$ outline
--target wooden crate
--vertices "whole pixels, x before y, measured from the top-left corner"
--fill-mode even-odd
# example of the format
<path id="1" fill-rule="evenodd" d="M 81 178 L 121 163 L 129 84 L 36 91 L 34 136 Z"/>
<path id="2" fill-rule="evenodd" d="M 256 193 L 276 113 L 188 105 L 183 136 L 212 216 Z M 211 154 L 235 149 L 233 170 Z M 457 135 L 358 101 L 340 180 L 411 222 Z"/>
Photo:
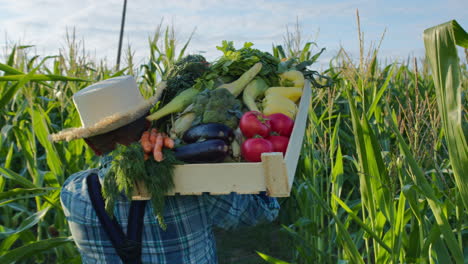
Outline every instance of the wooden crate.
<path id="1" fill-rule="evenodd" d="M 203 193 L 209 193 L 215 195 L 228 194 L 232 192 L 243 194 L 255 194 L 266 191 L 269 196 L 274 197 L 289 197 L 292 186 L 304 136 L 311 95 L 311 90 L 310 83 L 306 82 L 302 96 L 299 105 L 293 130 L 285 157 L 283 158 L 282 153 L 263 153 L 261 162 L 212 163 L 210 164 L 188 164 L 175 166 L 174 179 L 175 187 L 172 192 L 166 195 L 182 194 L 180 195 L 200 195 Z M 141 184 L 137 184 L 133 200 L 148 200 L 150 197 L 145 187 Z"/>

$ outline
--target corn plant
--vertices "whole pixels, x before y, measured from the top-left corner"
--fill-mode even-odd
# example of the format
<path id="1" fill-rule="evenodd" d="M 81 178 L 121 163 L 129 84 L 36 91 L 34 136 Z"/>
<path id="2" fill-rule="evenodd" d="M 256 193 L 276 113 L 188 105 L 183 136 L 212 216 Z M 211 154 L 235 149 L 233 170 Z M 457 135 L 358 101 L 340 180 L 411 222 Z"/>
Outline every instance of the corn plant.
<path id="1" fill-rule="evenodd" d="M 464 171 L 466 142 L 464 137 L 462 112 L 467 102 L 460 97 L 466 90 L 466 64 L 460 67 L 454 44 L 466 45 L 465 34 L 458 24 L 451 22 L 426 31 L 425 38 L 432 74 L 426 61 L 422 62 L 422 72 L 416 59 L 413 65 L 393 63 L 381 68 L 377 59 L 378 49 L 371 49 L 366 55 L 361 47 L 360 61 L 356 63 L 343 51 L 337 60 L 339 64 L 327 72 L 335 78 L 333 89 L 316 90 L 312 101 L 304 144 L 292 196 L 285 204 L 288 217 L 282 221 L 286 224 L 284 228 L 294 239 L 293 249 L 296 255 L 291 263 L 465 263 L 467 252 L 467 211 L 465 201 L 466 175 Z M 286 263 L 262 253 L 261 257 L 269 263 Z"/>
<path id="2" fill-rule="evenodd" d="M 165 30 L 162 28 L 162 21 L 157 27 L 152 37 L 148 39 L 150 51 L 149 61 L 145 64 L 141 65 L 144 83 L 154 90 L 157 84 L 163 79 L 165 79 L 167 73 L 176 61 L 182 58 L 185 54 L 185 52 L 190 42 L 194 32 L 189 37 L 181 49 L 177 52 L 177 40 L 175 34 L 175 30 L 173 26 L 167 26 Z"/>

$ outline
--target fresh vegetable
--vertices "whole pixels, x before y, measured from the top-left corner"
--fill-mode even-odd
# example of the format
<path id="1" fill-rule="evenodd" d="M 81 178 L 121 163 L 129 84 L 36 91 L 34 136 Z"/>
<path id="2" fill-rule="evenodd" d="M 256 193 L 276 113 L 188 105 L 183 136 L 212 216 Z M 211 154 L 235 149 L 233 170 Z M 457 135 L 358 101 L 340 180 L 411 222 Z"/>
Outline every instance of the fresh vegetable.
<path id="1" fill-rule="evenodd" d="M 291 70 L 280 74 L 280 85 L 286 87 L 294 87 L 301 88 L 301 90 L 304 86 L 304 81 L 305 83 L 304 75 L 299 71 L 295 70 Z"/>
<path id="2" fill-rule="evenodd" d="M 155 214 L 161 227 L 166 228 L 163 217 L 165 194 L 170 191 L 174 186 L 173 178 L 175 165 L 182 163 L 175 158 L 174 152 L 163 148 L 164 161 L 158 162 L 151 158 L 145 161 L 144 157 L 145 153 L 140 143 L 136 142 L 128 146 L 118 144 L 114 151 L 109 154 L 113 159 L 107 172 L 104 178 L 102 189 L 106 212 L 113 217 L 115 202 L 119 200 L 122 193 L 131 201 L 136 181 L 142 182 L 146 187 L 151 197 L 151 203 Z"/>
<path id="3" fill-rule="evenodd" d="M 171 133 L 171 138 L 178 138 L 182 137 L 183 133 L 191 127 L 193 122 L 194 121 L 196 116 L 195 113 L 191 112 L 186 112 L 176 119 L 174 123 L 171 128 L 170 135 Z"/>
<path id="4" fill-rule="evenodd" d="M 145 153 L 150 153 L 153 147 L 150 141 L 150 132 L 146 131 L 145 130 L 142 134 L 140 141 L 142 147 Z"/>
<path id="5" fill-rule="evenodd" d="M 156 137 L 156 140 L 155 145 L 153 151 L 153 156 L 155 161 L 160 162 L 163 160 L 162 147 L 163 149 L 164 140 L 162 134 L 158 133 Z"/>
<path id="6" fill-rule="evenodd" d="M 274 132 L 281 136 L 289 137 L 291 135 L 294 125 L 294 120 L 293 120 L 288 116 L 284 114 L 280 113 L 276 113 L 266 116 L 266 117 L 269 121 L 270 122 L 271 132 Z"/>
<path id="7" fill-rule="evenodd" d="M 252 81 L 255 77 L 260 71 L 263 65 L 259 62 L 254 65 L 247 71 L 241 75 L 238 79 L 230 83 L 220 85 L 217 89 L 224 88 L 231 92 L 235 97 L 236 97 L 241 94 L 244 89 L 250 81 Z"/>
<path id="8" fill-rule="evenodd" d="M 284 157 L 288 146 L 289 140 L 289 138 L 288 137 L 282 136 L 270 135 L 270 136 L 266 138 L 266 139 L 272 143 L 274 152 L 282 152 Z"/>
<path id="9" fill-rule="evenodd" d="M 242 157 L 246 160 L 252 162 L 260 162 L 261 160 L 261 154 L 267 152 L 273 152 L 274 148 L 273 149 L 273 144 L 269 141 L 263 138 L 250 138 L 243 142 L 241 149 Z"/>
<path id="10" fill-rule="evenodd" d="M 158 133 L 157 128 L 153 128 L 149 131 L 144 131 L 141 136 L 140 143 L 144 153 L 144 160 L 148 160 L 151 154 L 156 162 L 161 162 L 164 158 L 162 151 L 163 147 L 173 149 L 175 142 L 164 133 Z"/>
<path id="11" fill-rule="evenodd" d="M 302 92 L 302 88 L 292 87 L 269 87 L 265 92 L 265 96 L 272 95 L 279 95 L 289 99 L 294 102 L 297 103 L 297 101 L 301 98 Z"/>
<path id="12" fill-rule="evenodd" d="M 235 139 L 234 139 L 231 144 L 231 154 L 234 159 L 238 159 L 240 157 L 241 153 L 241 146 L 237 140 Z"/>
<path id="13" fill-rule="evenodd" d="M 207 123 L 205 124 L 201 124 L 193 127 L 186 131 L 183 136 L 182 140 L 187 143 L 193 143 L 202 140 L 215 139 L 219 139 L 223 140 L 227 143 L 233 142 L 234 134 L 233 129 L 232 129 L 226 125 L 218 123 Z"/>
<path id="14" fill-rule="evenodd" d="M 174 139 L 173 141 L 170 137 L 169 137 L 164 137 L 164 147 L 171 149 L 173 149 L 175 145 Z"/>
<path id="15" fill-rule="evenodd" d="M 247 138 L 251 138 L 257 135 L 263 137 L 267 137 L 270 132 L 270 124 L 269 120 L 265 118 L 263 114 L 257 111 L 251 111 L 244 113 L 239 122 L 239 127 L 243 135 Z"/>
<path id="16" fill-rule="evenodd" d="M 145 118 L 150 121 L 155 121 L 167 115 L 174 113 L 183 111 L 185 108 L 193 102 L 194 98 L 200 91 L 194 88 L 190 88 L 183 91 L 167 104 L 150 115 Z"/>
<path id="17" fill-rule="evenodd" d="M 238 126 L 239 119 L 242 114 L 241 110 L 242 106 L 242 102 L 238 100 L 226 89 L 220 89 L 210 90 L 206 89 L 197 95 L 194 99 L 192 110 L 196 116 L 193 125 L 197 125 L 203 123 L 222 123 L 234 129 Z"/>
<path id="18" fill-rule="evenodd" d="M 228 77 L 232 79 L 236 79 L 258 62 L 262 62 L 262 69 L 257 75 L 267 82 L 268 86 L 277 86 L 279 78 L 278 79 L 277 71 L 280 60 L 269 53 L 261 51 L 252 47 L 254 43 L 248 42 L 244 43 L 243 47 L 237 50 L 232 41 L 223 41 L 222 46 L 218 46 L 217 49 L 223 52 L 223 56 L 210 68 L 221 76 Z"/>
<path id="19" fill-rule="evenodd" d="M 183 91 L 193 86 L 196 79 L 202 76 L 209 68 L 209 64 L 206 60 L 202 55 L 188 55 L 183 58 L 179 59 L 168 71 L 166 76 L 167 82 L 167 87 L 162 95 L 161 101 L 161 105 L 165 105 L 173 99 L 177 95 Z"/>
<path id="20" fill-rule="evenodd" d="M 263 96 L 263 95 L 268 88 L 268 86 L 264 80 L 260 78 L 256 78 L 250 82 L 246 87 L 243 92 L 243 101 L 246 106 L 252 111 L 260 111 L 257 106 L 255 101 L 259 96 Z"/>
<path id="21" fill-rule="evenodd" d="M 288 116 L 292 119 L 294 120 L 297 111 L 297 107 L 295 103 L 292 101 L 282 96 L 274 94 L 271 94 L 267 96 L 266 95 L 262 102 L 263 110 L 263 114 L 266 115 L 270 115 L 276 113 L 282 113 Z"/>
<path id="22" fill-rule="evenodd" d="M 158 134 L 156 128 L 152 128 L 150 131 L 150 142 L 153 150 L 155 143 L 156 145 L 157 135 Z"/>
<path id="23" fill-rule="evenodd" d="M 211 163 L 222 162 L 227 156 L 229 152 L 229 148 L 227 144 L 223 140 L 219 139 L 212 139 L 203 141 L 189 144 L 174 148 L 175 157 L 180 160 L 189 163 Z"/>

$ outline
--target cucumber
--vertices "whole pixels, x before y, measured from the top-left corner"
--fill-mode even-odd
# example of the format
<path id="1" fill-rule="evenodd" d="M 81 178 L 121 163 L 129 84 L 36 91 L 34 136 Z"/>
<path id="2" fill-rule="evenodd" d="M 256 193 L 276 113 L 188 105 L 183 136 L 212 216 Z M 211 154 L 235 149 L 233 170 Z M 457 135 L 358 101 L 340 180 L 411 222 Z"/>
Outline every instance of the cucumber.
<path id="1" fill-rule="evenodd" d="M 213 163 L 222 162 L 227 156 L 229 152 L 229 148 L 227 144 L 223 140 L 219 139 L 211 139 L 204 141 L 193 143 L 178 147 L 174 149 L 175 155 L 176 158 L 187 163 Z"/>
<path id="2" fill-rule="evenodd" d="M 220 139 L 224 141 L 228 144 L 231 143 L 234 138 L 234 133 L 232 129 L 226 125 L 219 123 L 205 123 L 192 127 L 185 132 L 182 138 L 184 142 L 189 143 L 193 143 L 202 140 L 216 139 Z"/>

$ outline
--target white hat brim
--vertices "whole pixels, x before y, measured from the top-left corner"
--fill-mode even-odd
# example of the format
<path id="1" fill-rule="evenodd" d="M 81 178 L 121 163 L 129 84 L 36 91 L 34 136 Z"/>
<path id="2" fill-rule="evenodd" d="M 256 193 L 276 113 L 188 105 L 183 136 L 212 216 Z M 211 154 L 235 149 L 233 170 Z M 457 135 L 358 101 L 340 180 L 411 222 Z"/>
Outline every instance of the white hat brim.
<path id="1" fill-rule="evenodd" d="M 57 133 L 49 135 L 49 140 L 54 142 L 59 141 L 69 141 L 82 138 L 86 138 L 106 133 L 126 125 L 136 120 L 146 114 L 149 109 L 159 100 L 163 91 L 166 87 L 165 82 L 162 82 L 158 87 L 154 96 L 147 100 L 142 104 L 136 107 L 130 111 L 124 112 L 116 113 L 101 120 L 95 124 L 89 127 L 68 128 Z"/>

